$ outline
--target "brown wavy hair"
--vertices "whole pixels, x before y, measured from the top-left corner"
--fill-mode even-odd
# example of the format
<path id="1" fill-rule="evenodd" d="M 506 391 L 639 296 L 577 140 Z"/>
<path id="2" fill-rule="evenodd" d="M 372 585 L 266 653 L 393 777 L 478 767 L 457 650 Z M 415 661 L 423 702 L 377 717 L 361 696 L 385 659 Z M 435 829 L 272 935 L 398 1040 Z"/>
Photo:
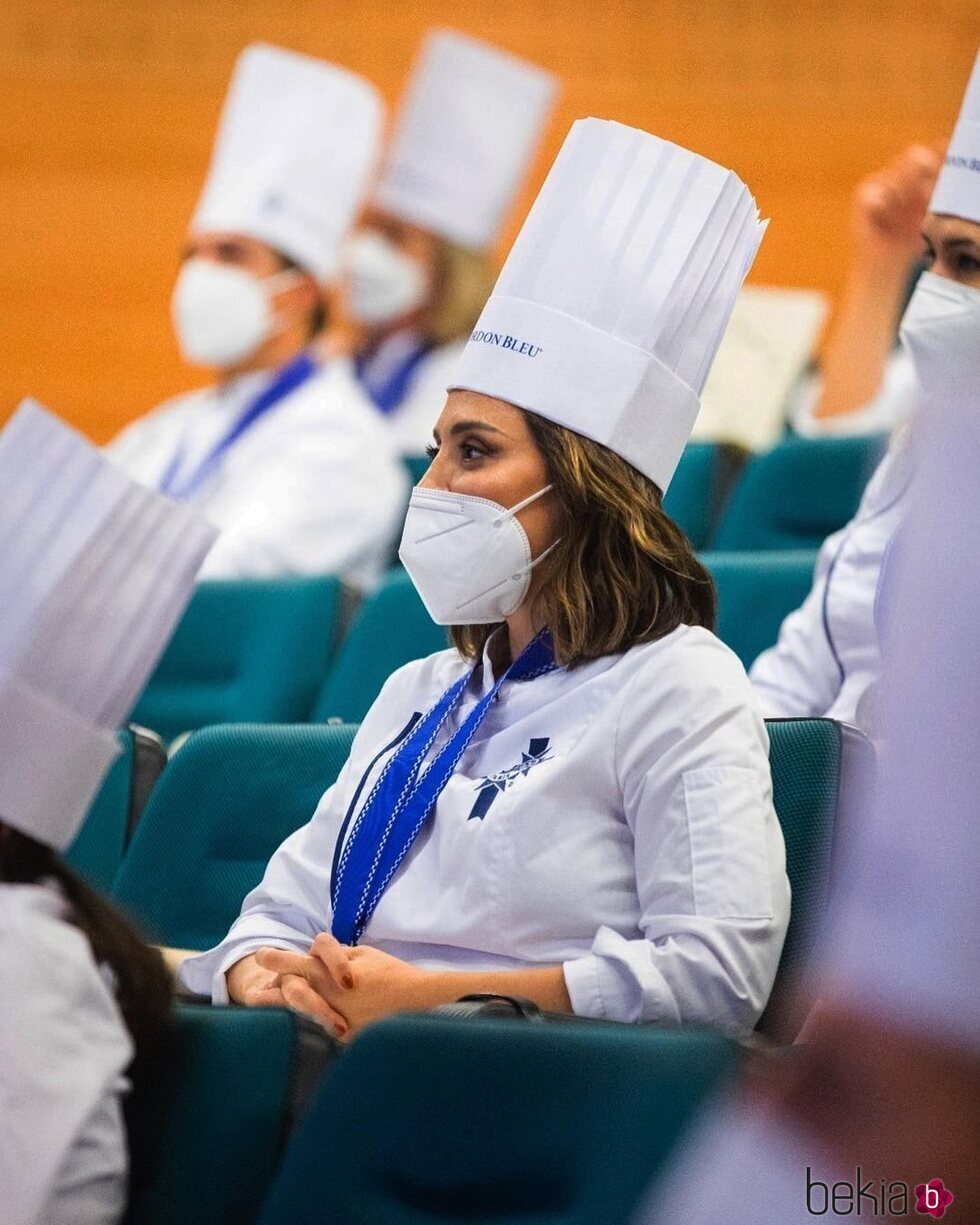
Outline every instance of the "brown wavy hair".
<path id="1" fill-rule="evenodd" d="M 714 629 L 716 614 L 715 588 L 710 574 L 698 560 L 687 537 L 662 508 L 662 493 L 652 481 L 607 447 L 530 412 L 524 412 L 531 434 L 542 454 L 559 510 L 558 545 L 541 563 L 536 611 L 551 631 L 557 663 L 572 666 L 662 638 L 684 623 Z M 464 659 L 478 659 L 496 625 L 452 626 L 451 637 Z"/>

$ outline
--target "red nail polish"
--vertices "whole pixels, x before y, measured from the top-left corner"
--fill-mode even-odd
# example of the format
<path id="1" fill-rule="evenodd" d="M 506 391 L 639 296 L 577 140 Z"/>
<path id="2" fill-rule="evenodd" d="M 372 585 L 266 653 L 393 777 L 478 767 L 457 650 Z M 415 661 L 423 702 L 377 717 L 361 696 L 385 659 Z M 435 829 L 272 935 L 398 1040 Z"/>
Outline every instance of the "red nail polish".
<path id="1" fill-rule="evenodd" d="M 343 1025 L 339 1024 L 333 1024 L 333 1031 L 338 1038 L 342 1038 L 346 1033 L 346 1029 Z"/>

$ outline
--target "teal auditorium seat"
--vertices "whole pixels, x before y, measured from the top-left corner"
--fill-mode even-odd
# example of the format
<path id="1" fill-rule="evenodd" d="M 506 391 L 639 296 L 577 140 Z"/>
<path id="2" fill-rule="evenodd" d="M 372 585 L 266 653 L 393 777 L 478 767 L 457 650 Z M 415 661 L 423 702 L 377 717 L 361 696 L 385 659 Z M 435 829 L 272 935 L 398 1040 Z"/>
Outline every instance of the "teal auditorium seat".
<path id="1" fill-rule="evenodd" d="M 402 461 L 413 486 L 417 485 L 424 476 L 431 463 L 431 459 L 428 455 L 422 454 L 420 455 L 405 456 Z"/>
<path id="2" fill-rule="evenodd" d="M 373 1025 L 340 1055 L 293 1137 L 260 1218 L 260 1225 L 430 1225 L 464 1221 L 476 1225 L 624 1225 L 695 1111 L 737 1068 L 735 1045 L 716 1034 L 601 1024 L 534 1024 L 503 1020 L 460 1020 L 429 1016 L 400 1016 Z"/>
<path id="3" fill-rule="evenodd" d="M 121 752 L 108 773 L 74 841 L 65 854 L 66 861 L 93 886 L 104 892 L 109 890 L 120 865 L 133 831 L 150 793 L 166 762 L 166 752 L 158 736 L 142 728 L 131 726 L 118 732 Z"/>
<path id="4" fill-rule="evenodd" d="M 309 1029 L 302 1020 L 286 1010 L 229 1008 L 183 1004 L 178 1006 L 174 1031 L 129 1110 L 133 1168 L 128 1225 L 251 1225 L 279 1161 L 296 1104 L 298 1062 L 327 1059 L 327 1037 L 321 1036 L 321 1051 L 302 1050 L 311 1041 Z"/>
<path id="5" fill-rule="evenodd" d="M 310 819 L 323 793 L 334 782 L 349 753 L 355 729 L 347 726 L 298 725 L 294 726 L 224 725 L 196 732 L 170 760 L 153 793 L 112 887 L 115 900 L 137 919 L 153 941 L 177 947 L 205 950 L 221 940 L 237 915 L 243 898 L 260 880 L 268 860 L 283 840 Z"/>
<path id="6" fill-rule="evenodd" d="M 701 554 L 700 559 L 710 572 L 716 585 L 718 602 L 717 635 L 736 652 L 747 669 L 761 652 L 775 644 L 784 618 L 802 604 L 810 590 L 818 550 L 804 550 L 710 552 Z"/>
<path id="7" fill-rule="evenodd" d="M 177 947 L 208 948 L 221 939 L 236 916 L 245 895 L 260 879 L 269 858 L 285 837 L 305 823 L 347 759 L 355 726 L 309 725 L 286 727 L 234 725 L 206 729 L 193 735 L 170 762 L 153 793 L 114 883 L 114 897 L 141 922 L 153 939 Z M 825 910 L 832 847 L 842 808 L 874 763 L 870 743 L 856 730 L 827 719 L 768 720 L 775 807 L 786 840 L 788 872 L 793 891 L 792 916 L 773 997 L 760 1024 L 761 1031 L 779 1039 L 794 1037 L 805 1000 L 789 993 L 804 963 L 810 934 Z"/>
<path id="8" fill-rule="evenodd" d="M 717 514 L 737 470 L 736 454 L 733 449 L 707 442 L 690 442 L 685 449 L 664 499 L 664 508 L 674 521 L 683 529 L 696 549 L 706 547 L 714 527 Z M 414 486 L 422 479 L 431 462 L 427 455 L 404 457 L 403 461 Z"/>
<path id="9" fill-rule="evenodd" d="M 201 582 L 168 648 L 140 700 L 133 717 L 169 740 L 185 731 L 223 722 L 287 722 L 307 719 L 324 677 L 335 645 L 341 589 L 340 581 L 332 577 L 306 577 L 263 580 Z"/>
<path id="10" fill-rule="evenodd" d="M 134 736 L 128 728 L 117 733 L 121 751 L 106 776 L 72 844 L 65 853 L 66 862 L 94 887 L 103 891 L 108 890 L 121 863 L 129 834 L 131 791 L 134 757 Z"/>
<path id="11" fill-rule="evenodd" d="M 787 870 L 792 890 L 791 917 L 774 990 L 757 1028 L 762 1033 L 781 1041 L 793 1041 L 813 1000 L 801 992 L 800 981 L 813 936 L 826 911 L 835 839 L 847 821 L 851 805 L 860 805 L 874 771 L 874 751 L 869 740 L 856 729 L 829 719 L 767 719 L 774 804 L 786 844 Z"/>
<path id="12" fill-rule="evenodd" d="M 687 443 L 663 501 L 664 510 L 683 530 L 696 550 L 706 548 L 716 525 L 718 515 L 742 461 L 742 454 L 733 448 L 713 443 L 697 441 Z"/>
<path id="13" fill-rule="evenodd" d="M 403 664 L 446 648 L 449 644 L 446 630 L 432 622 L 406 571 L 397 569 L 389 572 L 381 586 L 364 601 L 353 620 L 314 708 L 313 719 L 319 721 L 336 717 L 351 723 L 362 720 L 389 676 Z"/>
<path id="14" fill-rule="evenodd" d="M 826 537 L 841 528 L 853 517 L 866 484 L 886 447 L 886 436 L 876 435 L 863 437 L 824 439 L 788 439 L 765 453 L 755 456 L 746 466 L 736 484 L 710 547 L 716 550 L 749 550 L 818 548 Z"/>

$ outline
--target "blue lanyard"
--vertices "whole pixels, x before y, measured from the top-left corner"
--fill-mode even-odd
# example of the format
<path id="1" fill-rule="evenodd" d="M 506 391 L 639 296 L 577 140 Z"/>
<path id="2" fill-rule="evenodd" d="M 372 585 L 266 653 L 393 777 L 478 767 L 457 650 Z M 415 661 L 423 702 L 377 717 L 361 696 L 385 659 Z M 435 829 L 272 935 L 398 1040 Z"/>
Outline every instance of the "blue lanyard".
<path id="1" fill-rule="evenodd" d="M 308 353 L 303 353 L 280 370 L 273 380 L 246 408 L 226 433 L 193 471 L 182 477 L 181 473 L 186 457 L 182 440 L 157 486 L 159 492 L 178 500 L 188 500 L 214 472 L 224 456 L 259 419 L 273 408 L 284 398 L 297 389 L 317 372 L 318 365 Z"/>
<path id="2" fill-rule="evenodd" d="M 369 360 L 361 355 L 355 356 L 354 363 L 355 375 L 365 391 L 380 412 L 387 416 L 391 414 L 399 408 L 406 397 L 417 368 L 434 346 L 426 341 L 412 351 L 408 355 L 394 370 L 386 382 L 380 387 L 373 387 L 367 379 Z"/>
<path id="3" fill-rule="evenodd" d="M 475 669 L 455 682 L 419 721 L 386 764 L 356 819 L 336 866 L 331 888 L 333 935 L 344 944 L 357 944 L 382 895 L 435 808 L 436 803 L 505 680 L 528 681 L 556 668 L 549 632 L 543 630 L 494 684 L 424 771 L 420 769 L 438 735 L 472 679 Z"/>

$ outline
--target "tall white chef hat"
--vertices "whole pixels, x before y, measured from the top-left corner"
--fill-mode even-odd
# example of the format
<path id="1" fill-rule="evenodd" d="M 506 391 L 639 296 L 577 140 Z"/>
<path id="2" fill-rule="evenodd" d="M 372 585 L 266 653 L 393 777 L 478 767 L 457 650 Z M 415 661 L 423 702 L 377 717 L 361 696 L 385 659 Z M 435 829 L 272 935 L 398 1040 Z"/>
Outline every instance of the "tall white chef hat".
<path id="1" fill-rule="evenodd" d="M 408 85 L 374 199 L 378 206 L 406 220 L 467 247 L 481 249 L 490 245 L 519 187 L 541 134 L 556 93 L 557 79 L 545 70 L 486 44 L 446 29 L 428 35 Z"/>
<path id="2" fill-rule="evenodd" d="M 931 212 L 953 215 L 980 223 L 980 54 L 978 54 L 966 91 L 959 115 L 929 207 Z"/>
<path id="3" fill-rule="evenodd" d="M 21 407 L 0 435 L 0 661 L 0 820 L 60 850 L 69 844 L 118 749 L 114 730 L 129 712 L 190 597 L 195 576 L 217 533 L 192 511 L 139 486 L 74 431 L 30 401 Z"/>
<path id="4" fill-rule="evenodd" d="M 287 256 L 322 281 L 329 280 L 337 271 L 339 248 L 365 192 L 374 165 L 383 118 L 383 107 L 376 90 L 367 81 L 335 65 L 273 46 L 256 44 L 246 47 L 237 60 L 219 126 L 208 177 L 191 224 L 191 232 L 226 231 L 256 238 Z"/>
<path id="5" fill-rule="evenodd" d="M 699 397 L 735 302 L 765 230 L 752 195 L 734 173 L 656 136 L 613 122 L 589 118 L 574 123 L 516 241 L 455 372 L 451 387 L 482 392 L 535 412 L 611 448 L 666 490 L 699 410 Z"/>

